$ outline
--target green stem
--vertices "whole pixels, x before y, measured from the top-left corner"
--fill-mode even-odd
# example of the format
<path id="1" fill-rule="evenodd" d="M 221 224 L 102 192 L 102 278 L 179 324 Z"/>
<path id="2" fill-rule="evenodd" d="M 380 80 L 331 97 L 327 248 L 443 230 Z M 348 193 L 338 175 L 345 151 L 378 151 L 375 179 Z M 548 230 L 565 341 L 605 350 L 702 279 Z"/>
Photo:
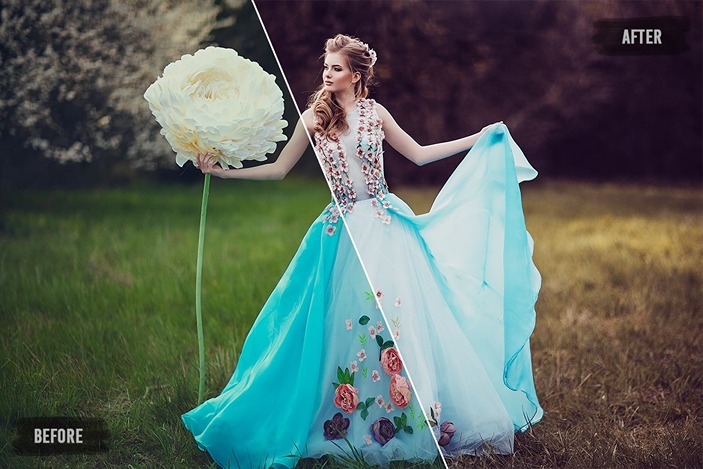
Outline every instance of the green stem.
<path id="1" fill-rule="evenodd" d="M 204 341 L 202 319 L 201 297 L 202 285 L 202 270 L 206 216 L 210 182 L 210 174 L 206 174 L 204 180 L 203 198 L 202 199 L 197 258 L 196 273 L 196 316 L 199 352 L 199 363 L 200 375 L 198 395 L 198 405 L 203 402 L 205 379 L 205 364 Z"/>

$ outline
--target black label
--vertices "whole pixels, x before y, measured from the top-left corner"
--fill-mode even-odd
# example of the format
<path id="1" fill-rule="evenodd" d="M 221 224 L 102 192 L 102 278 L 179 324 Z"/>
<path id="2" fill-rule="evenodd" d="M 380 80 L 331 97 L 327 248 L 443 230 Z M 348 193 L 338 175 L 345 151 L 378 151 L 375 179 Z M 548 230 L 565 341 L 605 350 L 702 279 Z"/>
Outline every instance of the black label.
<path id="1" fill-rule="evenodd" d="M 661 17 L 652 17 L 621 19 L 605 19 L 594 22 L 594 33 L 592 39 L 597 48 L 599 53 L 607 55 L 673 55 L 689 51 L 689 46 L 686 40 L 686 34 L 690 29 L 690 22 L 688 17 L 678 16 L 663 16 Z"/>
<path id="2" fill-rule="evenodd" d="M 109 432 L 103 419 L 93 418 L 49 417 L 19 418 L 15 424 L 17 435 L 13 443 L 13 449 L 17 454 L 28 455 L 41 455 L 87 453 L 106 452 L 109 448 Z"/>

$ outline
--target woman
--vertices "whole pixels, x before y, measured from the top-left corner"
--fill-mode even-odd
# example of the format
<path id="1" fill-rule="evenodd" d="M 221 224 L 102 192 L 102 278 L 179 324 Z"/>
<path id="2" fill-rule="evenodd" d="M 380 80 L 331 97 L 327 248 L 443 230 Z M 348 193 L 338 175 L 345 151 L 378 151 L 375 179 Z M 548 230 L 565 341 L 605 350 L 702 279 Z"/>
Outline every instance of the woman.
<path id="1" fill-rule="evenodd" d="M 400 128 L 386 108 L 366 97 L 377 54 L 358 39 L 340 35 L 325 43 L 323 81 L 275 164 L 235 170 L 218 168 L 214 155 L 197 155 L 200 171 L 225 178 L 282 179 L 308 147 L 308 134 L 314 136 L 315 150 L 333 192 L 333 201 L 310 227 L 295 257 L 251 328 L 233 376 L 221 394 L 182 416 L 184 423 L 193 433 L 201 449 L 207 449 L 219 464 L 245 467 L 294 466 L 297 456 L 311 457 L 357 450 L 369 463 L 386 465 L 390 460 L 431 461 L 438 457 L 492 452 L 512 453 L 514 432 L 538 421 L 542 415 L 533 384 L 528 341 L 534 325 L 534 307 L 541 280 L 532 260 L 532 242 L 525 228 L 518 182 L 537 176 L 501 122 L 468 137 L 422 147 Z M 387 189 L 383 174 L 382 139 L 419 166 L 472 148 L 443 188 L 429 213 L 419 216 Z"/>

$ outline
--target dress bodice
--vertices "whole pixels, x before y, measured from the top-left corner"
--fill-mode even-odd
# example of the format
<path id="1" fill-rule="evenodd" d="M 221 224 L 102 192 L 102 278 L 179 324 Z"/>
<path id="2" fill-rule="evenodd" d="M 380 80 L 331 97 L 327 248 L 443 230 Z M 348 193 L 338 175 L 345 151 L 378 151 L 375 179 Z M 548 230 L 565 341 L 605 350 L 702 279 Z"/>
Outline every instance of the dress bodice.
<path id="1" fill-rule="evenodd" d="M 355 110 L 347 114 L 346 118 L 349 128 L 347 132 L 336 137 L 324 137 L 319 132 L 315 132 L 315 151 L 326 177 L 330 183 L 334 196 L 342 213 L 352 210 L 355 202 L 372 198 L 383 200 L 388 191 L 383 169 L 383 154 L 382 143 L 384 136 L 381 121 L 376 111 L 374 99 L 360 99 Z"/>

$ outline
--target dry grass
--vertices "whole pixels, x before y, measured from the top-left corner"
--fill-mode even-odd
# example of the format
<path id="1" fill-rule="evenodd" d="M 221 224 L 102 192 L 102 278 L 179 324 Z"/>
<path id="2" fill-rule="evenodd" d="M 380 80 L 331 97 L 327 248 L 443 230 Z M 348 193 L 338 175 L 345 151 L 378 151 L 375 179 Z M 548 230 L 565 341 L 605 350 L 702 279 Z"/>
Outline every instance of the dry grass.
<path id="1" fill-rule="evenodd" d="M 524 184 L 523 193 L 527 225 L 536 242 L 535 262 L 543 275 L 543 285 L 537 306 L 538 322 L 531 341 L 537 391 L 545 411 L 544 419 L 524 434 L 517 435 L 514 455 L 483 458 L 464 457 L 451 461 L 450 468 L 489 467 L 511 468 L 672 467 L 703 468 L 703 293 L 702 288 L 703 254 L 703 194 L 700 189 L 564 183 L 534 183 Z M 408 195 L 419 211 L 426 210 L 434 191 L 414 192 Z"/>

